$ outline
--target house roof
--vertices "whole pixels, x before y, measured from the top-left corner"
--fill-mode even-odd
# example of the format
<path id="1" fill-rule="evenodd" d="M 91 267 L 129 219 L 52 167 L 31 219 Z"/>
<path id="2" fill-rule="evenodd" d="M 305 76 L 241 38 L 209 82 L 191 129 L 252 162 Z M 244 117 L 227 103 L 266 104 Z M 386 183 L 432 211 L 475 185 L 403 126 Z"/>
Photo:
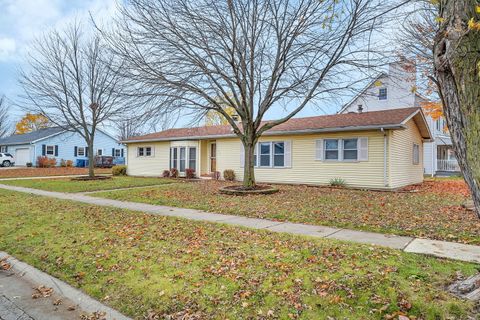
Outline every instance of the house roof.
<path id="1" fill-rule="evenodd" d="M 264 135 L 272 135 L 301 134 L 323 132 L 372 130 L 381 128 L 388 129 L 403 129 L 407 121 L 413 118 L 418 127 L 424 139 L 431 139 L 432 137 L 424 116 L 420 108 L 405 108 L 398 109 L 358 113 L 337 114 L 302 118 L 293 118 L 265 132 Z M 207 126 L 187 128 L 177 128 L 130 138 L 122 142 L 131 143 L 145 141 L 193 140 L 196 139 L 213 138 L 232 137 L 236 136 L 233 132 L 230 125 L 218 125 L 216 126 Z"/>
<path id="2" fill-rule="evenodd" d="M 49 127 L 51 128 L 46 128 L 23 134 L 16 134 L 0 139 L 0 145 L 12 145 L 27 144 L 38 141 L 65 131 L 65 130 L 60 127 Z"/>

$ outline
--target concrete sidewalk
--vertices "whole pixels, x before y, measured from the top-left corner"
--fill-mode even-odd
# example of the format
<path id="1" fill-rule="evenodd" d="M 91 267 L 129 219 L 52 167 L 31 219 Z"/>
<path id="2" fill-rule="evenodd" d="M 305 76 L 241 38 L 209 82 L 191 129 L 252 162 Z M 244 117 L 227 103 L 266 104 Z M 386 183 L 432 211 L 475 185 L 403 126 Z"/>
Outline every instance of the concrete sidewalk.
<path id="1" fill-rule="evenodd" d="M 49 275 L 27 264 L 8 256 L 8 253 L 0 252 L 0 259 L 12 266 L 7 270 L 0 269 L 0 320 L 51 320 L 82 319 L 82 315 L 86 319 L 95 318 L 93 313 L 104 314 L 104 319 L 115 320 L 129 320 L 129 318 L 95 300 L 77 289 L 72 287 L 64 282 Z M 36 290 L 42 286 L 47 289 Z M 33 298 L 32 294 L 37 294 L 36 298 Z M 53 289 L 52 293 L 48 290 Z"/>
<path id="2" fill-rule="evenodd" d="M 222 214 L 211 213 L 199 210 L 164 206 L 97 198 L 83 194 L 69 194 L 0 184 L 0 188 L 54 198 L 81 202 L 94 205 L 119 208 L 166 216 L 178 217 L 193 220 L 205 221 L 265 230 L 293 234 L 348 241 L 365 244 L 376 245 L 411 252 L 464 261 L 480 263 L 480 246 L 476 246 L 450 242 L 416 238 L 336 228 L 277 221 Z"/>

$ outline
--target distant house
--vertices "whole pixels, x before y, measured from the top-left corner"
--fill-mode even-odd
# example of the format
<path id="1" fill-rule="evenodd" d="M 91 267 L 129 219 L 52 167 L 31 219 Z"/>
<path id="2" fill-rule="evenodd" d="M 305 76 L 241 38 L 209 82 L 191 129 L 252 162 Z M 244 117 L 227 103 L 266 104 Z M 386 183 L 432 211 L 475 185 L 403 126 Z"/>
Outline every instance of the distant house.
<path id="1" fill-rule="evenodd" d="M 258 182 L 327 185 L 332 179 L 342 178 L 348 186 L 364 188 L 393 189 L 423 181 L 423 143 L 433 138 L 421 108 L 405 108 L 391 110 L 357 113 L 351 113 L 303 118 L 294 118 L 265 132 L 257 144 L 255 154 L 255 176 Z M 189 128 L 173 129 L 132 138 L 124 142 L 127 146 L 128 174 L 136 176 L 161 176 L 163 171 L 175 167 L 183 176 L 188 168 L 194 169 L 197 175 L 208 175 L 214 172 L 232 168 L 239 180 L 243 179 L 244 149 L 240 140 L 228 125 Z"/>
<path id="2" fill-rule="evenodd" d="M 86 145 L 85 140 L 78 133 L 67 131 L 58 127 L 52 127 L 24 134 L 16 134 L 0 139 L 0 152 L 8 152 L 14 156 L 16 166 L 25 166 L 29 161 L 35 166 L 38 156 L 44 156 L 57 159 L 57 165 L 60 165 L 61 159 L 66 160 L 72 160 L 75 166 L 77 159 L 87 159 L 89 153 L 92 152 L 96 155 L 111 156 L 115 157 L 117 163 L 123 163 L 124 153 L 124 146 L 118 142 L 115 138 L 97 129 L 97 133 L 94 142 L 94 150 L 90 150 Z"/>
<path id="3" fill-rule="evenodd" d="M 405 70 L 408 68 L 414 69 L 413 65 L 408 66 L 404 61 L 390 64 L 388 73 L 381 73 L 355 97 L 341 109 L 339 113 L 366 112 L 384 110 L 389 110 L 410 107 L 421 107 L 423 103 L 428 102 L 426 98 L 412 90 L 416 85 L 416 81 L 415 72 Z M 424 173 L 429 175 L 455 173 L 459 173 L 460 169 L 453 150 L 452 142 L 450 136 L 446 130 L 446 122 L 443 117 L 434 121 L 431 116 L 426 115 L 427 122 L 433 135 L 433 142 L 425 143 L 424 152 Z"/>

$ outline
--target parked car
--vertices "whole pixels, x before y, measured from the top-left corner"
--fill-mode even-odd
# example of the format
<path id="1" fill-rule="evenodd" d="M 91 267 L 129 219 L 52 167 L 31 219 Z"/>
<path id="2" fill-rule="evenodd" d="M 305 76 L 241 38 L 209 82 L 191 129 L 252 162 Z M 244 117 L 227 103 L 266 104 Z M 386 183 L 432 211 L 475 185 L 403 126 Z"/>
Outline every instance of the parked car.
<path id="1" fill-rule="evenodd" d="M 0 153 L 0 166 L 5 167 L 9 167 L 14 165 L 15 164 L 14 157 L 9 153 Z"/>

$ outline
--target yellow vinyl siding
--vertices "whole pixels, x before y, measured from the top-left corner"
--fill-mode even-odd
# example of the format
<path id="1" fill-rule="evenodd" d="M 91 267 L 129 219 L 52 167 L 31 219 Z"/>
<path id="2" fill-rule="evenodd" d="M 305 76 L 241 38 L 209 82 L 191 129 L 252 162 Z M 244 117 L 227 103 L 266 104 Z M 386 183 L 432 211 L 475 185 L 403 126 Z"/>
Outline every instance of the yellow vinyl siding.
<path id="1" fill-rule="evenodd" d="M 129 143 L 127 149 L 127 174 L 133 176 L 161 176 L 163 171 L 169 169 L 170 147 L 170 141 L 165 142 L 156 142 L 134 143 Z M 153 148 L 153 157 L 137 157 L 137 147 L 151 147 Z"/>
<path id="2" fill-rule="evenodd" d="M 368 132 L 344 132 L 324 134 L 262 137 L 259 141 L 290 141 L 292 159 L 291 168 L 255 168 L 255 177 L 258 182 L 304 184 L 314 184 L 325 185 L 329 183 L 332 178 L 343 178 L 348 185 L 353 187 L 384 188 L 383 135 L 380 131 L 370 131 Z M 315 160 L 316 145 L 316 139 L 341 138 L 357 138 L 359 137 L 368 137 L 368 161 L 357 162 L 325 161 Z M 234 169 L 238 180 L 243 179 L 243 169 L 241 165 L 240 153 L 241 143 L 238 138 L 217 139 L 217 161 L 218 171 L 222 172 L 226 169 Z"/>
<path id="3" fill-rule="evenodd" d="M 389 160 L 391 169 L 390 172 L 390 186 L 394 188 L 402 187 L 408 185 L 423 182 L 423 142 L 418 128 L 413 120 L 407 121 L 407 129 L 403 130 L 394 130 L 390 132 L 389 141 L 390 141 L 389 152 L 390 157 Z M 419 163 L 414 165 L 413 162 L 413 144 L 415 143 L 419 145 Z"/>

